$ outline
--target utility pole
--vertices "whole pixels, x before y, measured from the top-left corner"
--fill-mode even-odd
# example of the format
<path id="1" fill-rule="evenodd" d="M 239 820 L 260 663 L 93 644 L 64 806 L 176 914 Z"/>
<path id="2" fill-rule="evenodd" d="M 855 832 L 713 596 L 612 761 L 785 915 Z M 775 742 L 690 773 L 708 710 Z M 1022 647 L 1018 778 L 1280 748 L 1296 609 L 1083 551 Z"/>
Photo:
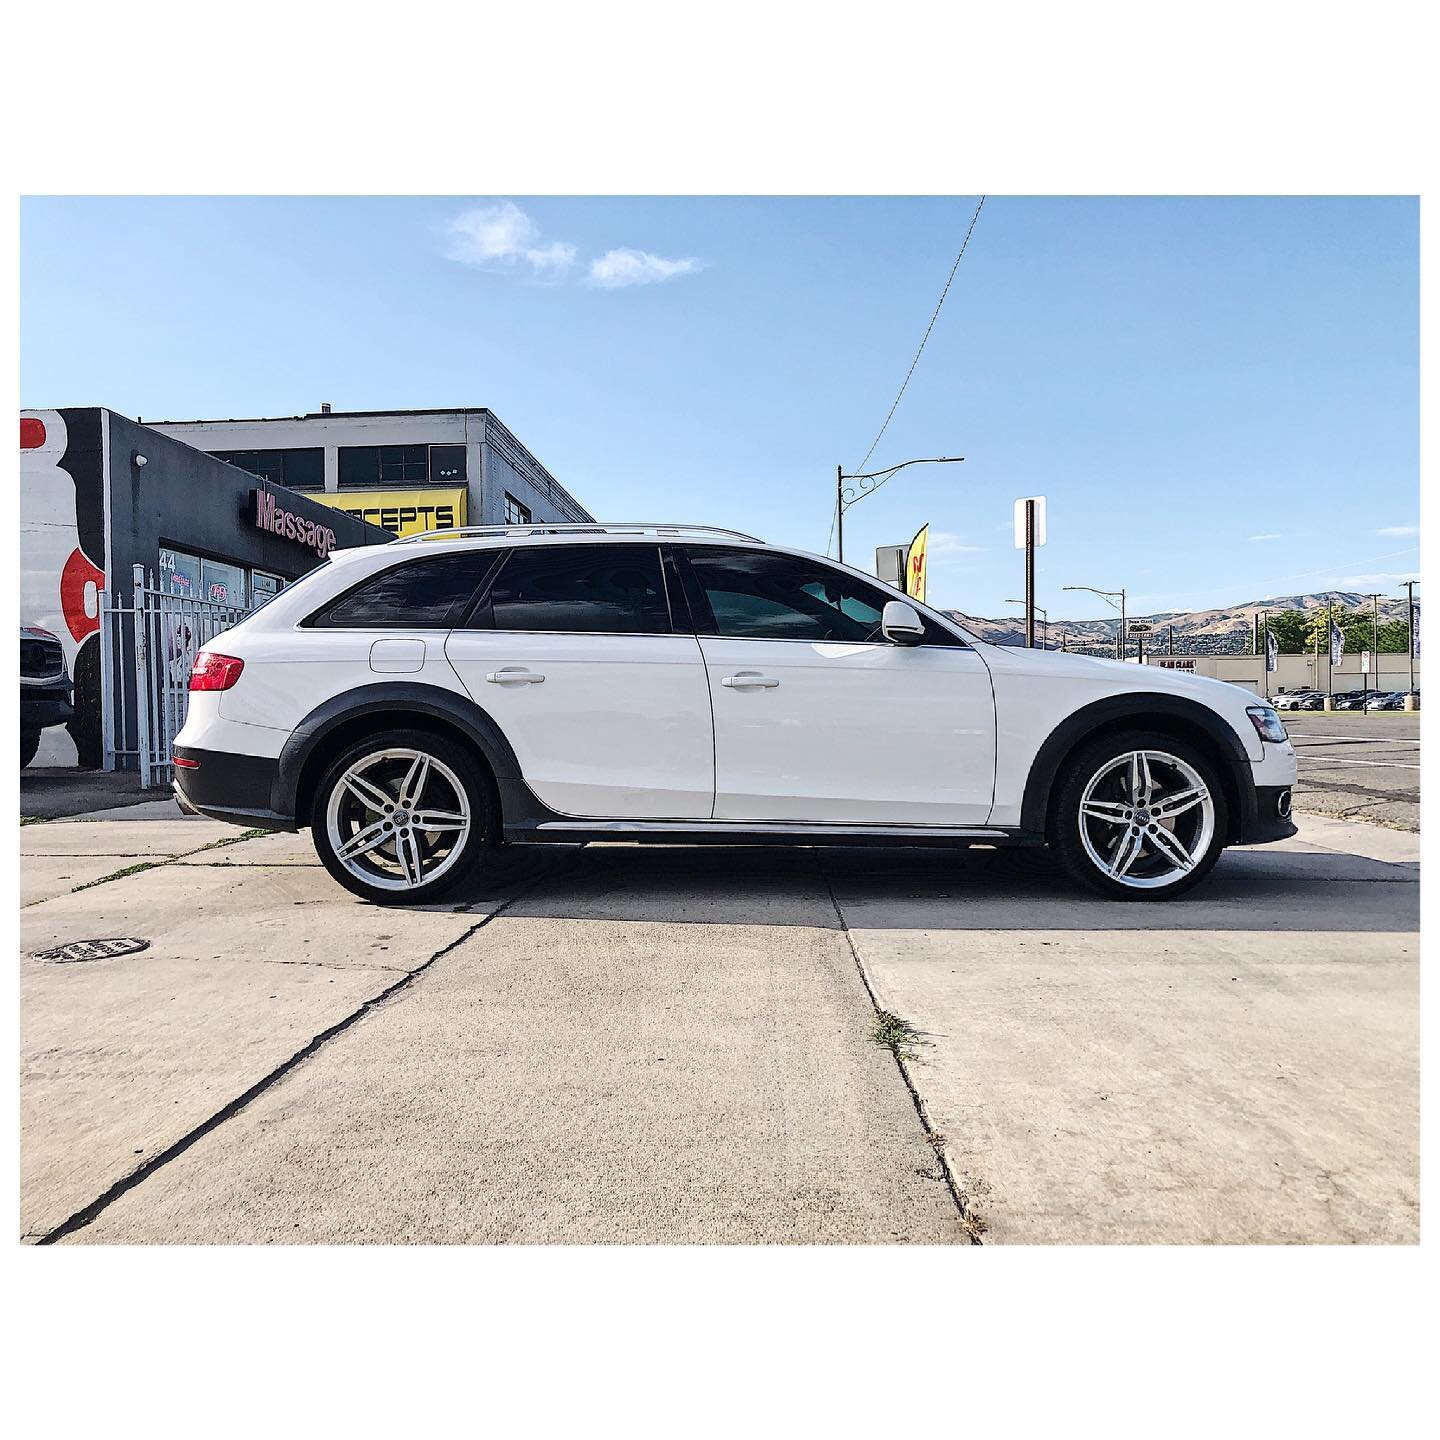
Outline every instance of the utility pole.
<path id="1" fill-rule="evenodd" d="M 1263 654 L 1262 667 L 1262 674 L 1264 698 L 1268 701 L 1270 697 L 1269 688 L 1269 644 L 1268 609 L 1263 609 L 1256 612 L 1257 632 L 1257 653 Z M 1264 615 L 1263 632 L 1263 643 L 1261 642 L 1258 630 L 1261 615 Z"/>
<path id="2" fill-rule="evenodd" d="M 1409 658 L 1409 693 L 1413 695 L 1415 688 L 1415 670 L 1416 642 L 1415 608 L 1413 596 L 1414 580 L 1404 582 L 1407 589 L 1407 614 L 1406 618 Z"/>
<path id="3" fill-rule="evenodd" d="M 837 464 L 836 499 L 836 516 L 837 550 L 838 559 L 843 563 L 843 532 L 844 514 L 843 491 L 843 466 Z"/>
<path id="4" fill-rule="evenodd" d="M 1333 639 L 1334 625 L 1334 602 L 1333 593 L 1328 596 L 1328 605 L 1327 610 L 1328 620 L 1326 637 L 1328 662 L 1327 668 L 1328 678 L 1329 699 L 1330 703 L 1328 708 L 1333 712 L 1334 682 L 1334 643 Z"/>
<path id="5" fill-rule="evenodd" d="M 1173 656 L 1174 652 L 1173 647 L 1173 624 L 1167 626 L 1167 654 Z"/>

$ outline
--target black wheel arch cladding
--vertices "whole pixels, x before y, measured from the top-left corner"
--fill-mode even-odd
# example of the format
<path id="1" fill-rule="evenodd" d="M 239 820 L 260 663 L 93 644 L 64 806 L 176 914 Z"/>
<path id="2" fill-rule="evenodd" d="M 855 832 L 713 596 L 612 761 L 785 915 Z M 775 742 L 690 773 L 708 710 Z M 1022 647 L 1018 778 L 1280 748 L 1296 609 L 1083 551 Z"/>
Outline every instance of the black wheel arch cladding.
<path id="1" fill-rule="evenodd" d="M 1134 729 L 1170 734 L 1195 746 L 1215 764 L 1227 804 L 1229 838 L 1237 838 L 1254 823 L 1255 797 L 1251 761 L 1240 736 L 1218 713 L 1186 697 L 1159 693 L 1137 692 L 1103 698 L 1080 708 L 1062 720 L 1040 746 L 1032 762 L 1022 801 L 1021 826 L 1027 829 L 1045 830 L 1055 783 L 1070 758 L 1087 742 L 1104 734 Z"/>
<path id="2" fill-rule="evenodd" d="M 302 825 L 316 786 L 330 758 L 360 722 L 371 733 L 382 728 L 436 729 L 466 742 L 483 760 L 491 781 L 501 784 L 520 777 L 519 763 L 506 737 L 490 715 L 467 696 L 435 686 L 411 682 L 385 682 L 338 695 L 318 706 L 295 727 L 279 758 L 272 802 L 276 811 L 295 816 Z"/>

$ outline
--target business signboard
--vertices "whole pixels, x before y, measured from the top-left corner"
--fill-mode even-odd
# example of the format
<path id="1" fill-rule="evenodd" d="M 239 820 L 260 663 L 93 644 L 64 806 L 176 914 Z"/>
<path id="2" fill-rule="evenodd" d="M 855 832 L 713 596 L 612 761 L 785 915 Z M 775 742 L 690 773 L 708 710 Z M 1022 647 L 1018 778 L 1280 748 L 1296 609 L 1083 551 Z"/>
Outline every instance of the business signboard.
<path id="1" fill-rule="evenodd" d="M 313 494 L 307 497 L 379 526 L 398 536 L 459 528 L 467 523 L 467 492 L 465 488 L 426 487 L 413 489 L 386 491 L 363 490 Z"/>

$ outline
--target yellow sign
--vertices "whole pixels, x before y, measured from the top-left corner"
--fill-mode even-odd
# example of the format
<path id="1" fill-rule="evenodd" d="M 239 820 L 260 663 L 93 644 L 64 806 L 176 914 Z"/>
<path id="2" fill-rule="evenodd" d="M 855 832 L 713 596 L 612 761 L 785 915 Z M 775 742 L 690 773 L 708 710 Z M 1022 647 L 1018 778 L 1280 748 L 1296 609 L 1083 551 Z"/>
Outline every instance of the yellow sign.
<path id="1" fill-rule="evenodd" d="M 383 491 L 371 490 L 315 494 L 308 497 L 386 529 L 397 536 L 407 536 L 432 531 L 444 531 L 464 526 L 467 522 L 467 492 L 465 488 L 426 487 L 414 489 Z"/>
<path id="2" fill-rule="evenodd" d="M 906 569 L 905 584 L 905 594 L 926 603 L 926 573 L 928 530 L 928 523 L 919 530 L 909 546 Z"/>

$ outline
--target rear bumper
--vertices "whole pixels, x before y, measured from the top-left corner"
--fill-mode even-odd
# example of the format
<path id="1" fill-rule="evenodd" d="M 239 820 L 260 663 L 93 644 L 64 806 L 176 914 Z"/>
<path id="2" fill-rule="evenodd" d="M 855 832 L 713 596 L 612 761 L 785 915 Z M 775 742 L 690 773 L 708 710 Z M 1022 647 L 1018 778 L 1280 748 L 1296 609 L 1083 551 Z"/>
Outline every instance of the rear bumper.
<path id="1" fill-rule="evenodd" d="M 195 762 L 193 767 L 175 766 L 173 788 L 182 809 L 246 828 L 293 831 L 297 828 L 294 817 L 275 809 L 273 799 L 278 771 L 277 759 L 205 750 L 176 745 L 172 753 L 177 759 Z"/>

